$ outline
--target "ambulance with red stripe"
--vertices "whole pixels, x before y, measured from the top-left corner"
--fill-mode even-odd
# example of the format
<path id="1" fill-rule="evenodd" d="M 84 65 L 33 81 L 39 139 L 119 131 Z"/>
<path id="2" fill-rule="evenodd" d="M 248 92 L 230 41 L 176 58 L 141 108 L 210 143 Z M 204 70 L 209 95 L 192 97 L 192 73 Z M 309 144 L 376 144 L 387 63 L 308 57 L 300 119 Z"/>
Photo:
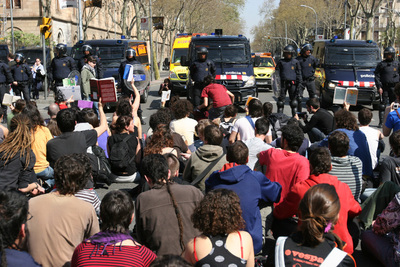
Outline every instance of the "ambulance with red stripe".
<path id="1" fill-rule="evenodd" d="M 232 36 L 222 35 L 222 31 L 216 31 L 215 34 L 204 36 L 199 35 L 193 36 L 189 48 L 188 58 L 185 61 L 185 65 L 190 66 L 190 64 L 196 60 L 197 56 L 196 52 L 199 47 L 206 47 L 208 50 L 208 59 L 212 60 L 216 67 L 216 81 L 224 86 L 235 95 L 235 103 L 243 103 L 251 96 L 253 97 L 257 95 L 256 79 L 255 79 L 253 67 L 253 60 L 251 56 L 250 42 L 245 36 L 241 35 Z M 189 74 L 189 78 L 187 86 L 190 91 L 193 83 L 191 82 Z"/>
<path id="2" fill-rule="evenodd" d="M 374 69 L 381 60 L 381 55 L 379 47 L 375 42 L 358 40 L 347 40 L 333 39 L 327 40 L 315 41 L 313 55 L 319 60 L 320 64 L 315 73 L 317 92 L 319 89 L 321 106 L 326 108 L 332 105 L 334 92 L 336 87 L 352 87 L 358 89 L 358 93 L 357 104 L 370 105 L 375 105 L 379 103 L 379 94 L 375 85 L 374 78 Z"/>

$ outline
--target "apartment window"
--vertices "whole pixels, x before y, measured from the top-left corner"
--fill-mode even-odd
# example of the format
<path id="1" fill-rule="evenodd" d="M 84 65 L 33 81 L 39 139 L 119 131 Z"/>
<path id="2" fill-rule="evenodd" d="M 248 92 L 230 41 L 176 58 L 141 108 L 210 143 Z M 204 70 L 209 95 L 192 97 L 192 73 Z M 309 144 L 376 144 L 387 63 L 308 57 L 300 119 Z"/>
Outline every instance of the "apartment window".
<path id="1" fill-rule="evenodd" d="M 13 0 L 13 8 L 21 8 L 21 0 Z M 9 9 L 10 9 L 10 1 L 8 0 L 6 0 L 6 8 Z"/>

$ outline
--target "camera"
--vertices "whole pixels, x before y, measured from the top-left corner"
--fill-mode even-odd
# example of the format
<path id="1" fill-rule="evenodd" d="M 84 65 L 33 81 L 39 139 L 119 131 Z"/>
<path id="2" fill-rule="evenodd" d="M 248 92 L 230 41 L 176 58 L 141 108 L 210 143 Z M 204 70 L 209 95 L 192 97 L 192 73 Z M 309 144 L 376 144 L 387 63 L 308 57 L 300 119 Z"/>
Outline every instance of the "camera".
<path id="1" fill-rule="evenodd" d="M 306 118 L 307 114 L 307 112 L 296 112 L 296 114 L 297 114 L 299 118 Z"/>
<path id="2" fill-rule="evenodd" d="M 399 103 L 394 103 L 393 105 L 393 109 L 396 110 L 399 108 Z"/>

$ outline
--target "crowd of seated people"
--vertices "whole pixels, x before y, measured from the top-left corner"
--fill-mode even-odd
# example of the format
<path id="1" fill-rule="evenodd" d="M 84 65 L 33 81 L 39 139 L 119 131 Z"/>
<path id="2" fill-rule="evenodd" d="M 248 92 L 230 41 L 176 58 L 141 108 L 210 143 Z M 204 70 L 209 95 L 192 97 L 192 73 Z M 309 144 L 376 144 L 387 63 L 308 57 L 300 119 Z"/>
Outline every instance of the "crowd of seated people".
<path id="1" fill-rule="evenodd" d="M 95 109 L 80 109 L 72 102 L 61 110 L 53 104 L 49 106 L 49 118 L 43 119 L 34 101 L 18 101 L 7 127 L 0 128 L 0 240 L 1 266 L 253 266 L 264 255 L 266 266 L 291 266 L 303 260 L 304 266 L 356 266 L 352 256 L 361 234 L 362 248 L 387 267 L 400 265 L 399 219 L 400 187 L 400 130 L 395 130 L 397 120 L 390 106 L 383 134 L 369 126 L 373 115 L 369 110 L 361 109 L 357 118 L 346 105 L 334 114 L 324 110 L 324 116 L 332 115 L 333 125 L 329 132 L 324 128 L 318 138 L 309 140 L 305 134 L 318 133 L 316 119 L 307 128 L 300 118 L 277 121 L 271 103 L 263 103 L 258 99 L 249 100 L 246 117 L 237 113 L 235 105 L 227 105 L 219 114 L 219 118 L 203 119 L 198 122 L 192 116 L 193 107 L 188 100 L 175 99 L 168 108 L 162 107 L 150 116 L 150 130 L 144 134 L 138 115 L 138 92 L 133 83 L 135 99 L 121 98 L 111 121 L 107 122 L 101 99 Z M 95 190 L 113 183 L 127 183 L 130 190 L 109 191 L 101 200 Z M 389 128 L 394 130 L 389 137 L 391 155 L 380 160 L 381 139 L 390 134 Z M 314 99 L 308 102 L 310 114 L 320 114 L 318 103 Z M 276 247 L 267 248 L 266 235 L 276 241 Z M 260 211 L 266 207 L 269 214 L 264 222 Z M 308 259 L 299 259 L 299 253 L 310 255 Z M 395 90 L 400 96 L 400 86 Z"/>

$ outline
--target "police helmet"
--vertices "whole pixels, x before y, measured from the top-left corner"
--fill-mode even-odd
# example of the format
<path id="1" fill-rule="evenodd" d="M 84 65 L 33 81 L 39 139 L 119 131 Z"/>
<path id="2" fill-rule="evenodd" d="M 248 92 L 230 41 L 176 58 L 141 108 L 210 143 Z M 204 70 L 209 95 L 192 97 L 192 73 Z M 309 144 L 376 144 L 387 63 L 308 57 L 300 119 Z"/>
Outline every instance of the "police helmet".
<path id="1" fill-rule="evenodd" d="M 23 63 L 25 59 L 24 55 L 21 53 L 16 53 L 14 59 L 16 61 L 18 59 L 20 63 Z"/>
<path id="2" fill-rule="evenodd" d="M 84 55 L 86 51 L 89 51 L 90 56 L 91 55 L 93 50 L 91 46 L 87 44 L 86 44 L 82 46 L 82 52 Z"/>
<path id="3" fill-rule="evenodd" d="M 136 51 L 132 48 L 128 48 L 125 53 L 125 56 L 127 60 L 131 59 L 133 59 L 128 57 L 134 56 L 133 57 L 134 59 L 136 55 Z"/>
<path id="4" fill-rule="evenodd" d="M 197 53 L 198 59 L 202 61 L 207 59 L 208 51 L 209 50 L 205 47 L 201 47 L 197 49 Z M 204 59 L 200 57 L 202 56 L 200 55 L 204 55 L 202 54 L 206 55 Z"/>
<path id="5" fill-rule="evenodd" d="M 386 49 L 385 47 L 384 54 L 384 58 L 388 59 L 387 58 L 388 55 L 392 55 L 391 60 L 394 60 L 396 52 L 394 48 L 392 47 L 387 47 Z"/>
<path id="6" fill-rule="evenodd" d="M 292 45 L 288 45 L 284 47 L 283 54 L 285 58 L 289 55 L 293 56 L 295 54 L 295 50 L 293 46 Z"/>
<path id="7" fill-rule="evenodd" d="M 313 50 L 312 45 L 308 43 L 306 44 L 304 44 L 301 49 L 301 54 L 305 54 L 307 51 L 311 51 L 312 52 Z"/>
<path id="8" fill-rule="evenodd" d="M 58 43 L 60 44 L 57 44 L 55 48 L 58 53 L 59 56 L 65 56 L 67 52 L 67 45 L 62 43 Z"/>

